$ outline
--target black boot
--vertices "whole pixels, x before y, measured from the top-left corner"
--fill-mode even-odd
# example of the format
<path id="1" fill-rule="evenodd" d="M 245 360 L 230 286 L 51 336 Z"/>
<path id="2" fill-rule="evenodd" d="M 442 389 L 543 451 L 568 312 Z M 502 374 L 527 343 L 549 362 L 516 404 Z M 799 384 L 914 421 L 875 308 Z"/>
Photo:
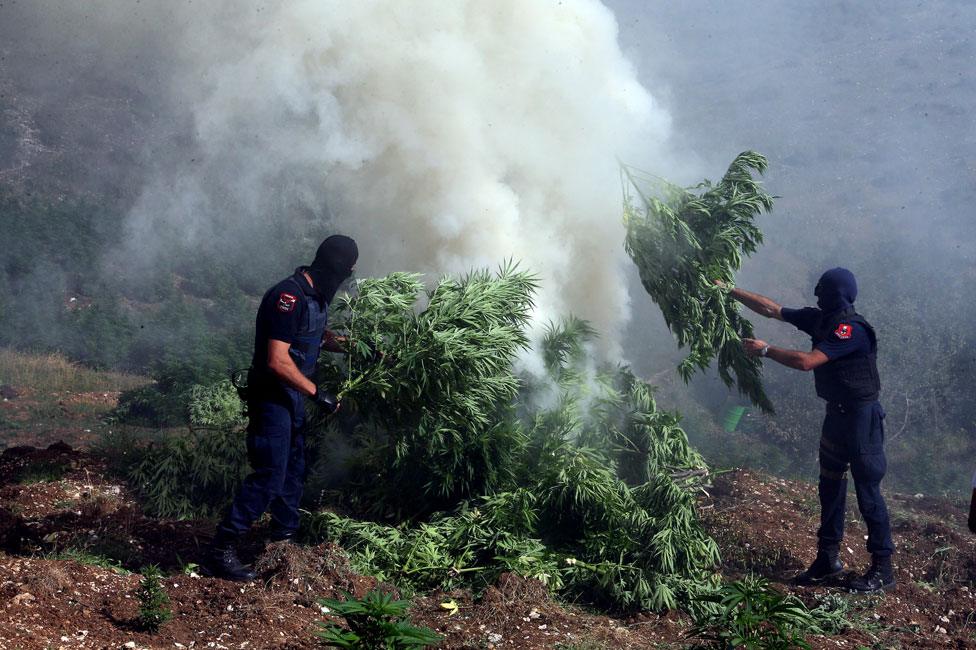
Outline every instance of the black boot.
<path id="1" fill-rule="evenodd" d="M 222 530 L 218 530 L 201 566 L 202 573 L 209 576 L 218 577 L 235 581 L 244 582 L 255 580 L 257 576 L 255 572 L 244 565 L 237 556 L 236 546 L 237 538 L 226 533 Z"/>
<path id="2" fill-rule="evenodd" d="M 853 578 L 849 584 L 849 589 L 856 593 L 873 593 L 895 589 L 896 583 L 890 556 L 873 557 L 871 566 L 863 576 Z"/>
<path id="3" fill-rule="evenodd" d="M 838 551 L 819 550 L 815 560 L 806 570 L 795 577 L 792 581 L 794 585 L 805 586 L 810 586 L 820 584 L 843 573 L 844 569 L 843 563 L 839 559 Z"/>

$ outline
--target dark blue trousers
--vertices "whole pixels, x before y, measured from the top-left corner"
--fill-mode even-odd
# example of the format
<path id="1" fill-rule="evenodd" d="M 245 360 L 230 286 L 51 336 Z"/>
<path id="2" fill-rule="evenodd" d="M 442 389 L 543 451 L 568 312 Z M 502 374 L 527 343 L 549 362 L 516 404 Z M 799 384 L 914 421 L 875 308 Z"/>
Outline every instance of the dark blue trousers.
<path id="1" fill-rule="evenodd" d="M 884 452 L 884 411 L 878 402 L 852 406 L 828 404 L 819 448 L 820 466 L 819 495 L 821 507 L 821 524 L 818 534 L 818 549 L 836 553 L 843 538 L 847 489 L 846 473 L 849 467 L 854 481 L 859 509 L 868 530 L 867 550 L 875 557 L 888 557 L 894 552 L 888 512 L 879 486 L 886 471 L 886 458 Z"/>
<path id="2" fill-rule="evenodd" d="M 300 503 L 306 474 L 305 444 L 303 430 L 304 414 L 301 410 L 295 417 L 295 405 L 281 401 L 254 401 L 249 404 L 249 423 L 247 439 L 248 458 L 253 472 L 244 479 L 234 501 L 219 528 L 224 534 L 235 537 L 245 532 L 266 511 L 270 509 L 274 529 L 281 532 L 293 532 L 298 528 Z"/>

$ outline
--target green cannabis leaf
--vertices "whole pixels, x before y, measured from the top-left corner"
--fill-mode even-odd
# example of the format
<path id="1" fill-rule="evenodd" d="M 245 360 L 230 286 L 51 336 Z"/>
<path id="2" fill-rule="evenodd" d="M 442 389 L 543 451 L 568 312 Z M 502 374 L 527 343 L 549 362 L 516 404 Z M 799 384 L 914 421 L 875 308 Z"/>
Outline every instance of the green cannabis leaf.
<path id="1" fill-rule="evenodd" d="M 739 391 L 765 412 L 773 412 L 773 406 L 762 386 L 762 368 L 760 360 L 745 353 L 740 344 L 741 339 L 753 337 L 753 325 L 742 316 L 728 289 L 714 284 L 717 279 L 730 288 L 744 257 L 755 252 L 764 239 L 755 221 L 758 214 L 771 211 L 774 197 L 768 194 L 753 176 L 753 171 L 762 174 L 767 167 L 766 157 L 747 150 L 736 157 L 721 180 L 713 185 L 708 179 L 690 189 L 682 188 L 627 166 L 622 167 L 624 187 L 624 220 L 627 232 L 625 248 L 637 267 L 643 286 L 661 310 L 667 324 L 676 337 L 680 347 L 689 347 L 689 353 L 677 369 L 686 383 L 696 371 L 705 370 L 716 358 L 719 375 L 727 386 L 736 385 Z"/>

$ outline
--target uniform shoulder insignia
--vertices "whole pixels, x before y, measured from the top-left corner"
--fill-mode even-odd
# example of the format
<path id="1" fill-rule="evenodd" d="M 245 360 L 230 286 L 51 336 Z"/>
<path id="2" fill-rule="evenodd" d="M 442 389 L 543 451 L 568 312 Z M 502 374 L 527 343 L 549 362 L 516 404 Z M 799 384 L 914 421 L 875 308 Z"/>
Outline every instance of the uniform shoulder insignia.
<path id="1" fill-rule="evenodd" d="M 297 297 L 291 294 L 282 292 L 279 296 L 277 303 L 277 310 L 283 313 L 289 313 L 293 311 L 297 303 Z"/>
<path id="2" fill-rule="evenodd" d="M 835 335 L 840 339 L 844 340 L 851 339 L 853 331 L 852 325 L 845 323 L 840 323 L 835 331 Z"/>

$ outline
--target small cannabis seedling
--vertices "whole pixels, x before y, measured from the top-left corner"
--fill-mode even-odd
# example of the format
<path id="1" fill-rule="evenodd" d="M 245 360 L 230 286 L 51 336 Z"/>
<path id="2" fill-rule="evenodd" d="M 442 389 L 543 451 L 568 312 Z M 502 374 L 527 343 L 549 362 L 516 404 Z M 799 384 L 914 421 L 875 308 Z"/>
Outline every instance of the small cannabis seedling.
<path id="1" fill-rule="evenodd" d="M 157 566 L 152 565 L 142 570 L 143 577 L 136 594 L 139 604 L 139 608 L 136 622 L 139 629 L 152 633 L 158 632 L 159 628 L 174 616 L 170 607 L 170 600 L 161 582 L 161 575 Z"/>
<path id="2" fill-rule="evenodd" d="M 373 590 L 360 599 L 355 599 L 348 595 L 346 600 L 320 599 L 319 604 L 334 614 L 345 618 L 348 629 L 333 624 L 318 622 L 321 629 L 315 633 L 327 647 L 346 648 L 354 650 L 398 650 L 410 648 L 422 648 L 438 643 L 442 638 L 430 629 L 413 626 L 406 619 L 406 611 L 410 601 L 395 600 L 391 594 Z"/>

